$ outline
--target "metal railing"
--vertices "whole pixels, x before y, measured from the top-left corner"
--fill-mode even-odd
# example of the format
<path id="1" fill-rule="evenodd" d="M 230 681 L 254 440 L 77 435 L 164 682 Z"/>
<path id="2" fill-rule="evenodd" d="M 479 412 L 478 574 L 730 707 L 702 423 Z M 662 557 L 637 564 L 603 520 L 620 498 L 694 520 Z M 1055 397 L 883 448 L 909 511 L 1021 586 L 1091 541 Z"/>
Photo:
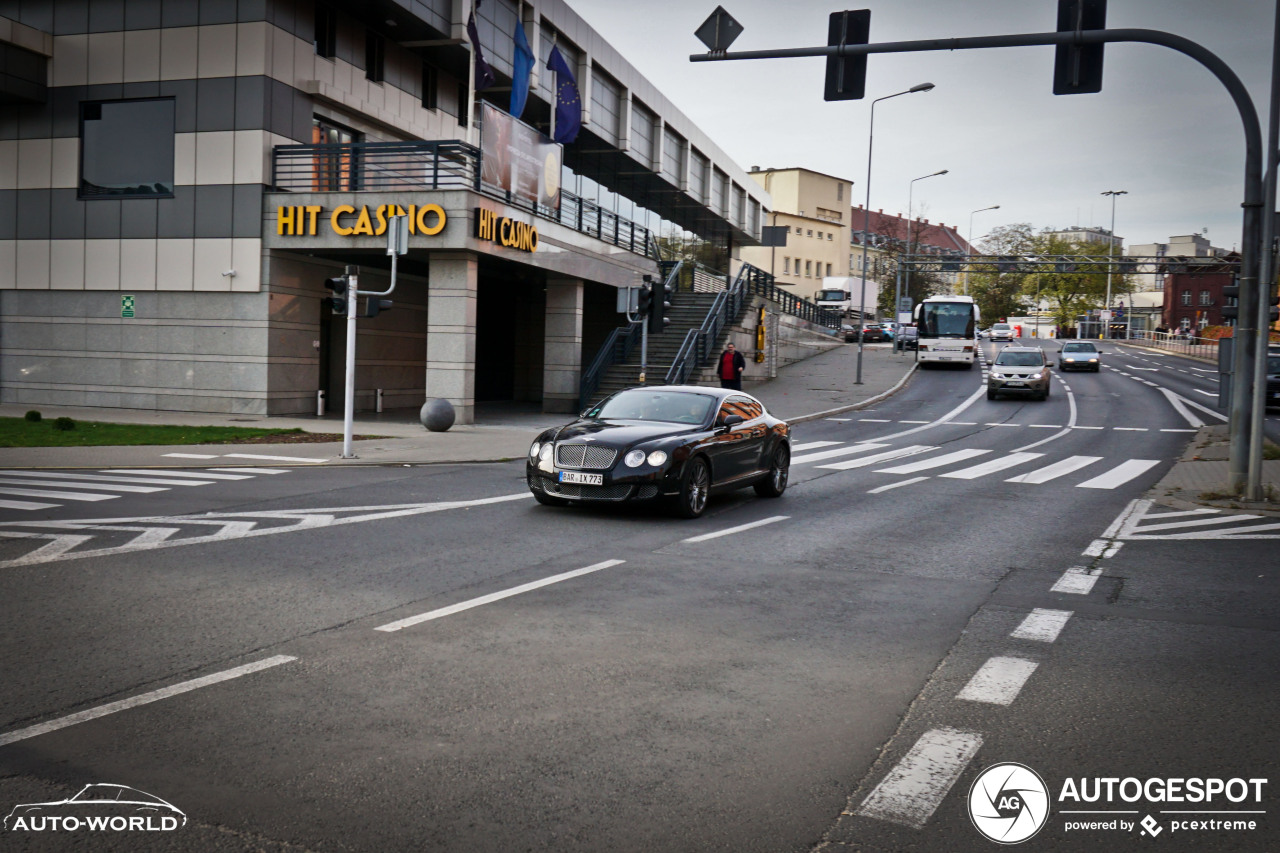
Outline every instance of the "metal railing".
<path id="1" fill-rule="evenodd" d="M 583 370 L 580 381 L 579 410 L 585 409 L 592 401 L 604 372 L 611 365 L 625 362 L 640 340 L 642 322 L 632 322 L 628 326 L 613 329 L 610 333 L 590 364 Z"/>
<path id="2" fill-rule="evenodd" d="M 1218 359 L 1219 341 L 1215 339 L 1177 335 L 1172 333 L 1144 331 L 1135 331 L 1129 339 L 1147 346 L 1192 357 L 1208 360 L 1216 363 Z"/>
<path id="3" fill-rule="evenodd" d="M 562 189 L 559 208 L 546 206 L 484 181 L 482 154 L 479 148 L 459 140 L 443 141 L 375 142 L 340 144 L 276 146 L 273 153 L 272 184 L 275 189 L 293 192 L 345 192 L 431 190 L 471 190 L 629 251 L 656 260 L 659 256 L 656 238 L 648 228 Z"/>
<path id="4" fill-rule="evenodd" d="M 777 286 L 773 276 L 749 264 L 744 264 L 739 274 L 740 279 L 745 272 L 745 286 L 748 295 L 757 295 L 778 304 L 782 312 L 830 329 L 839 331 L 842 320 L 840 312 L 821 307 Z"/>

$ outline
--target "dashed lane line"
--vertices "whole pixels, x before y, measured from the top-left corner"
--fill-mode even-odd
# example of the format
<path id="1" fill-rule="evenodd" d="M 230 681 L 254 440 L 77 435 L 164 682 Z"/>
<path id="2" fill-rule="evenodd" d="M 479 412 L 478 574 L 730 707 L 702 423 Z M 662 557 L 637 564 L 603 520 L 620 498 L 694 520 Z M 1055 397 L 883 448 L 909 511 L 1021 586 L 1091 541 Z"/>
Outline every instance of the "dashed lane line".
<path id="1" fill-rule="evenodd" d="M 681 540 L 685 543 L 697 543 L 714 539 L 786 520 L 791 517 L 779 515 L 725 529 Z"/>
<path id="2" fill-rule="evenodd" d="M 973 676 L 956 698 L 962 700 L 1007 706 L 1013 704 L 1026 682 L 1039 666 L 1037 662 L 1021 658 L 997 656 L 989 659 Z"/>
<path id="3" fill-rule="evenodd" d="M 1055 642 L 1060 633 L 1072 615 L 1073 611 L 1051 609 L 1035 608 L 1010 635 L 1012 638 L 1051 643 Z"/>
<path id="4" fill-rule="evenodd" d="M 926 731 L 855 811 L 856 815 L 888 821 L 917 829 L 922 829 L 982 745 L 983 739 L 980 734 L 946 727 Z"/>
<path id="5" fill-rule="evenodd" d="M 1098 580 L 1099 575 L 1090 574 L 1085 567 L 1075 566 L 1068 569 L 1051 588 L 1051 592 L 1088 595 Z"/>

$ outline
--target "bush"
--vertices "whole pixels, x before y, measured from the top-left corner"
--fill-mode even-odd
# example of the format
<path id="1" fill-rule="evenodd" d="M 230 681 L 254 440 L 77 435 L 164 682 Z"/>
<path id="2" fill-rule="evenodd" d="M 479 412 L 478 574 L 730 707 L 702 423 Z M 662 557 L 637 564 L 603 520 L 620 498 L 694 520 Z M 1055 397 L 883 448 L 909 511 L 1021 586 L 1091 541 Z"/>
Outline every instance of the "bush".
<path id="1" fill-rule="evenodd" d="M 58 417 L 53 424 L 54 430 L 65 431 L 74 430 L 76 427 L 76 423 L 71 417 Z"/>
<path id="2" fill-rule="evenodd" d="M 29 422 L 39 422 L 42 420 L 42 416 L 40 412 L 36 410 L 28 410 L 25 415 L 25 420 Z"/>

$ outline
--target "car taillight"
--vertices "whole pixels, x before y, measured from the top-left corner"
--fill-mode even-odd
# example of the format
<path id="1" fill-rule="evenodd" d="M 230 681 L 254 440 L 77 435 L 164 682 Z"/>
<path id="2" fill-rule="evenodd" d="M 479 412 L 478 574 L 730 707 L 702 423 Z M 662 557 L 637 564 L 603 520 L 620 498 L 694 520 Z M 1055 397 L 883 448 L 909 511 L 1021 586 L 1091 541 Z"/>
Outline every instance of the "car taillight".
<path id="1" fill-rule="evenodd" d="M 928 345 L 924 344 L 918 344 L 918 349 L 921 351 L 928 351 Z"/>
<path id="2" fill-rule="evenodd" d="M 966 345 L 968 346 L 964 346 L 963 351 L 966 352 L 972 352 L 974 349 L 974 347 L 970 345 Z"/>

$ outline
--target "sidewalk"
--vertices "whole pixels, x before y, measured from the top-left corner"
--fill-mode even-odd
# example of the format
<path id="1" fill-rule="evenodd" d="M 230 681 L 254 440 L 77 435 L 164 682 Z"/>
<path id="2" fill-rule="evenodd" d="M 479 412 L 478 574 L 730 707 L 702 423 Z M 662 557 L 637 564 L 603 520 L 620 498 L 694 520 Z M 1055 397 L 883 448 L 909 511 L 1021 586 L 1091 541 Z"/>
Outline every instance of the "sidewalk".
<path id="1" fill-rule="evenodd" d="M 477 423 L 434 434 L 420 425 L 418 408 L 376 413 L 356 412 L 353 434 L 380 437 L 353 442 L 357 459 L 341 459 L 342 442 L 312 443 L 30 448 L 0 448 L 0 468 L 201 467 L 305 465 L 321 463 L 350 465 L 430 464 L 503 461 L 523 457 L 538 431 L 570 421 L 570 415 L 546 414 L 520 404 L 478 404 Z M 845 345 L 783 368 L 776 379 L 750 383 L 753 364 L 748 363 L 745 391 L 759 398 L 773 415 L 798 423 L 863 406 L 902 387 L 914 367 L 914 353 L 895 354 L 889 344 L 864 347 L 862 385 L 855 385 L 857 346 Z M 302 416 L 272 417 L 243 414 L 218 414 L 0 404 L 0 417 L 20 417 L 35 407 L 48 419 L 66 415 L 76 420 L 155 425 L 230 426 L 289 429 L 300 428 L 312 433 L 342 433 L 342 415 L 321 418 Z M 207 458 L 190 458 L 165 454 L 185 454 Z"/>

